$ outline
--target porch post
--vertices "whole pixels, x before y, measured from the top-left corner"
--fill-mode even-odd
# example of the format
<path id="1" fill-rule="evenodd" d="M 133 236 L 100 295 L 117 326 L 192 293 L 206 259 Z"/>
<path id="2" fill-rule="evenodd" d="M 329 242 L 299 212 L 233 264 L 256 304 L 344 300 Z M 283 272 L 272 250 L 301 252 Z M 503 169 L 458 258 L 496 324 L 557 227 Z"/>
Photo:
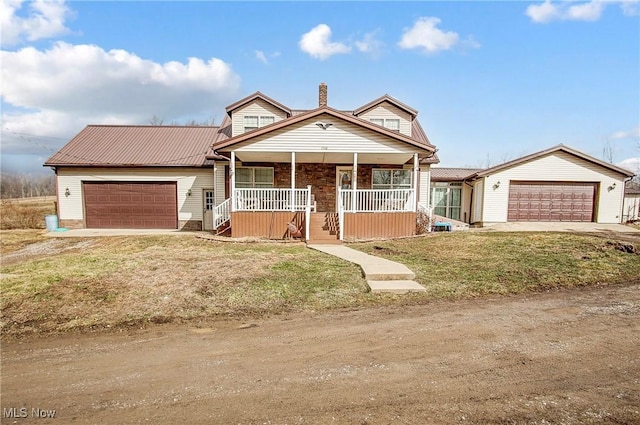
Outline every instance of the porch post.
<path id="1" fill-rule="evenodd" d="M 230 165 L 230 181 L 231 189 L 230 187 L 231 197 L 231 206 L 230 211 L 233 212 L 235 211 L 236 202 L 235 195 L 235 152 L 231 150 Z"/>
<path id="2" fill-rule="evenodd" d="M 418 197 L 419 175 L 419 164 L 418 153 L 414 153 L 414 172 L 413 181 L 414 179 L 413 185 L 414 195 L 413 193 L 414 201 L 413 209 L 415 213 L 416 212 L 418 211 Z"/>
<path id="3" fill-rule="evenodd" d="M 295 155 L 296 157 L 295 152 L 291 151 L 291 184 L 290 203 L 290 207 L 292 212 L 296 211 L 295 210 Z"/>
<path id="4" fill-rule="evenodd" d="M 218 173 L 217 167 L 217 163 L 214 159 L 213 162 L 213 197 L 213 211 L 211 215 L 212 215 L 212 228 L 215 232 L 215 224 L 217 221 L 217 205 L 218 207 L 217 200 L 216 181 L 217 171 Z M 204 210 L 203 212 L 203 231 L 204 229 Z"/>
<path id="5" fill-rule="evenodd" d="M 352 210 L 355 214 L 356 211 L 357 201 L 357 165 L 358 153 L 354 151 L 353 157 L 353 161 L 352 182 Z"/>

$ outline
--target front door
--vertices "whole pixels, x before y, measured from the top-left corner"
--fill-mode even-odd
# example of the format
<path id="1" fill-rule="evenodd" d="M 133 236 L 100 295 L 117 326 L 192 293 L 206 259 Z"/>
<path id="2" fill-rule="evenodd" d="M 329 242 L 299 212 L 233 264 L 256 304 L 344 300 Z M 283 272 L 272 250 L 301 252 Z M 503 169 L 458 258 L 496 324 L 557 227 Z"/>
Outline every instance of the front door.
<path id="1" fill-rule="evenodd" d="M 338 194 L 338 188 L 345 189 L 352 189 L 352 178 L 353 172 L 352 167 L 337 167 L 336 178 L 336 211 L 340 210 L 339 209 L 339 205 L 340 201 Z M 350 205 L 350 197 L 345 197 L 345 201 Z"/>
<path id="2" fill-rule="evenodd" d="M 211 189 L 203 189 L 203 230 L 213 230 L 213 223 L 214 201 L 214 191 Z"/>

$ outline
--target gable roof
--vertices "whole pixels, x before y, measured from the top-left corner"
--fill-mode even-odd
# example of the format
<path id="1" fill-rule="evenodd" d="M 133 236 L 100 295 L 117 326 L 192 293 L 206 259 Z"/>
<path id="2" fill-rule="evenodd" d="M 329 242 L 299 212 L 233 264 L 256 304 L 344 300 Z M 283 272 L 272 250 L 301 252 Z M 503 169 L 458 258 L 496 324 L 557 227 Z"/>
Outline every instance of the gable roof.
<path id="1" fill-rule="evenodd" d="M 315 109 L 299 113 L 287 119 L 278 121 L 274 123 L 236 136 L 220 142 L 213 146 L 214 149 L 219 150 L 227 148 L 231 146 L 294 124 L 325 114 L 329 115 L 334 117 L 387 136 L 397 140 L 435 153 L 435 147 L 429 143 L 428 139 L 420 140 L 380 126 L 354 116 L 351 114 L 336 110 L 327 106 L 322 106 Z"/>
<path id="2" fill-rule="evenodd" d="M 628 170 L 600 160 L 577 150 L 561 144 L 559 144 L 548 149 L 531 154 L 478 172 L 474 177 L 483 177 L 502 170 L 524 163 L 561 151 L 577 157 L 628 177 L 634 176 L 634 173 Z"/>
<path id="3" fill-rule="evenodd" d="M 89 125 L 45 162 L 44 166 L 87 166 L 98 167 L 163 166 L 184 166 L 201 167 L 213 165 L 209 159 L 227 159 L 221 156 L 214 155 L 210 148 L 212 142 L 218 132 L 218 126 L 138 126 L 108 125 Z"/>
<path id="4" fill-rule="evenodd" d="M 384 102 L 388 102 L 410 114 L 413 120 L 418 115 L 418 111 L 414 109 L 392 97 L 386 94 L 372 101 L 353 111 L 353 114 L 357 116 L 363 113 Z"/>
<path id="5" fill-rule="evenodd" d="M 445 182 L 450 181 L 460 181 L 465 180 L 473 176 L 483 169 L 471 168 L 457 168 L 439 167 L 431 168 L 431 181 Z"/>
<path id="6" fill-rule="evenodd" d="M 283 111 L 289 116 L 292 114 L 291 109 L 258 91 L 226 107 L 226 111 L 229 116 L 231 116 L 232 112 L 237 109 L 257 99 L 260 99 Z"/>

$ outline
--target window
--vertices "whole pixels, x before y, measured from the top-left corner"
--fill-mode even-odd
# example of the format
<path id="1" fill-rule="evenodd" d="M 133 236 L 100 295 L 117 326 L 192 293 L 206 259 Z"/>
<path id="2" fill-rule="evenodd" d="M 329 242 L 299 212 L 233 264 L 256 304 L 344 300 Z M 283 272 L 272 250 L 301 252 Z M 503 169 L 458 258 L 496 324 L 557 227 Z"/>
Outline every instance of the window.
<path id="1" fill-rule="evenodd" d="M 412 174 L 411 170 L 405 169 L 373 169 L 372 176 L 372 189 L 396 189 L 411 188 L 412 184 Z"/>
<path id="2" fill-rule="evenodd" d="M 235 182 L 236 188 L 272 188 L 274 185 L 274 169 L 269 167 L 238 167 L 236 170 Z"/>
<path id="3" fill-rule="evenodd" d="M 244 130 L 245 132 L 257 129 L 257 128 L 272 124 L 276 121 L 274 116 L 244 116 Z"/>
<path id="4" fill-rule="evenodd" d="M 394 131 L 399 131 L 400 129 L 400 121 L 399 119 L 391 118 L 381 119 L 383 118 L 371 118 L 370 121 L 374 124 L 382 126 Z"/>
<path id="5" fill-rule="evenodd" d="M 209 211 L 213 210 L 214 204 L 214 191 L 212 190 L 205 190 L 204 193 L 204 200 L 205 210 Z"/>
<path id="6" fill-rule="evenodd" d="M 456 220 L 460 220 L 461 215 L 462 189 L 462 183 L 448 183 L 434 182 L 432 186 L 431 195 L 431 204 L 433 207 L 433 214 Z"/>

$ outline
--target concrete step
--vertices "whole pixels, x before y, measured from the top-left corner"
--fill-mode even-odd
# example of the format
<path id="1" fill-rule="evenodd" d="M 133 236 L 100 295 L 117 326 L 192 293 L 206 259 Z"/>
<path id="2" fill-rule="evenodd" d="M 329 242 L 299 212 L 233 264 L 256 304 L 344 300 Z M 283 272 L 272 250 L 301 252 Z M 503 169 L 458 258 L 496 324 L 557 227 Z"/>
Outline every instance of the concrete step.
<path id="1" fill-rule="evenodd" d="M 412 280 L 387 280 L 383 281 L 367 280 L 367 283 L 372 293 L 387 293 L 404 294 L 412 292 L 426 292 L 426 290 L 423 286 Z"/>
<path id="2" fill-rule="evenodd" d="M 307 241 L 306 240 L 307 244 L 320 245 L 339 245 L 342 243 L 339 239 L 335 238 L 333 239 L 311 239 Z"/>

